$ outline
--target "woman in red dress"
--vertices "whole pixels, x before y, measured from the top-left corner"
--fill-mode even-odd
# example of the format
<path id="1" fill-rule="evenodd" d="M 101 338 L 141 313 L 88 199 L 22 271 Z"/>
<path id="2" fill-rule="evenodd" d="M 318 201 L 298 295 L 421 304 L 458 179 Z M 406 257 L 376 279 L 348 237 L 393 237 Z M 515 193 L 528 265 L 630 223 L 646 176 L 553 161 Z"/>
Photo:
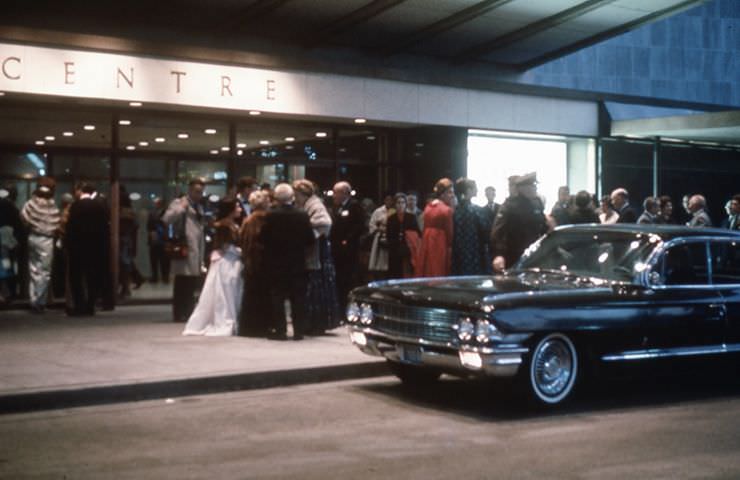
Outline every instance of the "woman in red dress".
<path id="1" fill-rule="evenodd" d="M 446 178 L 442 178 L 436 184 L 434 188 L 435 199 L 426 206 L 423 216 L 424 220 L 424 227 L 421 246 L 416 263 L 416 275 L 422 277 L 449 276 L 451 269 L 451 253 L 453 233 L 453 219 L 454 189 L 452 181 Z"/>

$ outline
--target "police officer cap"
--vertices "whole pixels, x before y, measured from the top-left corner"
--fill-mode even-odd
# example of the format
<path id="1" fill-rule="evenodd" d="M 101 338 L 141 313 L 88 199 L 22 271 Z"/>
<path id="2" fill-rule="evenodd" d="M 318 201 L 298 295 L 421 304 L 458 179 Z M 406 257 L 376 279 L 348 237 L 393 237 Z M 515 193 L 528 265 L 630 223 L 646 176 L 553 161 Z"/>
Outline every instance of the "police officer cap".
<path id="1" fill-rule="evenodd" d="M 521 176 L 517 175 L 513 175 L 508 177 L 508 181 L 509 185 L 517 185 L 519 180 L 521 179 Z"/>
<path id="2" fill-rule="evenodd" d="M 532 172 L 526 174 L 519 177 L 515 183 L 517 185 L 530 185 L 535 184 L 537 183 L 536 172 Z"/>

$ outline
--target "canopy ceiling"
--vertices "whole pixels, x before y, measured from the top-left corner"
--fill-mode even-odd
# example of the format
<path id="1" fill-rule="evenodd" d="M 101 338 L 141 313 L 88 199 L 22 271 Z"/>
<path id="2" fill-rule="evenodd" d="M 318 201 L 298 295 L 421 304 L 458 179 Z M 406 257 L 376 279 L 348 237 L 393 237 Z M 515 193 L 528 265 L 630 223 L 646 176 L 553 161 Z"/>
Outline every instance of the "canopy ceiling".
<path id="1" fill-rule="evenodd" d="M 405 55 L 427 57 L 457 65 L 481 62 L 519 71 L 530 68 L 702 3 L 707 0 L 339 0 L 132 0 L 117 2 L 89 2 L 85 0 L 37 0 L 3 5 L 2 26 L 32 28 L 101 35 L 111 35 L 131 39 L 247 51 L 272 51 L 288 48 L 314 57 L 326 52 L 344 52 L 344 59 L 363 57 L 379 62 Z"/>

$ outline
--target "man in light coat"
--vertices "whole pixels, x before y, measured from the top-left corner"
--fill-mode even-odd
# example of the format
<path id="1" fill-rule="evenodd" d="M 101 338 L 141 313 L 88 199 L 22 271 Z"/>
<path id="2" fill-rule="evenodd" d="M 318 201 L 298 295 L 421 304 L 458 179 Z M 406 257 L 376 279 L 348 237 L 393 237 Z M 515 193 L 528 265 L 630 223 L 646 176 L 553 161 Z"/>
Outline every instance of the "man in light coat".
<path id="1" fill-rule="evenodd" d="M 688 204 L 688 209 L 692 216 L 691 220 L 686 224 L 691 227 L 712 227 L 712 222 L 706 210 L 706 200 L 704 196 L 698 194 L 690 197 Z"/>
<path id="2" fill-rule="evenodd" d="M 186 322 L 196 303 L 195 292 L 201 284 L 204 265 L 205 242 L 204 233 L 205 220 L 202 202 L 206 183 L 201 179 L 195 179 L 189 182 L 187 195 L 174 199 L 162 217 L 163 222 L 169 226 L 169 230 L 173 236 L 185 241 L 187 245 L 187 256 L 180 258 L 173 258 L 171 262 L 171 270 L 174 275 L 173 306 L 173 320 L 177 322 Z"/>

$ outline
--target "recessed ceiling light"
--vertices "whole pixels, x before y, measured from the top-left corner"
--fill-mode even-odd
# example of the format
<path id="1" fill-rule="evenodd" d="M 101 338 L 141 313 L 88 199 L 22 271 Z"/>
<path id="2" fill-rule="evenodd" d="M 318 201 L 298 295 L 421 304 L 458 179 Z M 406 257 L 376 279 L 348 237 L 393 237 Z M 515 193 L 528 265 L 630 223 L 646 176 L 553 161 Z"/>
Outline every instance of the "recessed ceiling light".
<path id="1" fill-rule="evenodd" d="M 320 131 L 315 133 L 315 136 L 319 138 L 323 138 L 327 137 L 327 133 L 325 132 Z"/>
<path id="2" fill-rule="evenodd" d="M 140 107 L 144 104 L 141 103 L 143 102 L 133 101 L 128 104 L 132 107 Z"/>
<path id="3" fill-rule="evenodd" d="M 94 131 L 96 127 L 95 128 L 95 125 L 88 124 L 90 125 L 84 125 L 83 129 L 87 131 Z"/>
<path id="4" fill-rule="evenodd" d="M 221 152 L 222 151 L 226 152 L 230 150 L 230 147 L 226 146 L 222 146 L 221 148 Z"/>
<path id="5" fill-rule="evenodd" d="M 283 139 L 287 142 L 291 142 L 295 141 L 295 137 L 294 137 L 288 136 L 290 137 L 286 137 Z"/>
<path id="6" fill-rule="evenodd" d="M 145 141 L 140 141 L 138 146 L 145 147 L 149 146 L 149 142 Z"/>
<path id="7" fill-rule="evenodd" d="M 133 145 L 129 145 L 125 147 L 126 149 L 127 150 L 132 151 L 136 149 L 137 148 Z"/>
<path id="8" fill-rule="evenodd" d="M 37 140 L 36 142 L 35 140 L 35 145 L 41 146 L 45 144 L 45 141 L 41 140 Z"/>
<path id="9" fill-rule="evenodd" d="M 376 139 L 376 137 L 371 135 L 369 136 L 367 136 L 366 139 L 371 141 Z"/>
<path id="10" fill-rule="evenodd" d="M 122 119 L 123 120 L 119 120 L 119 125 L 123 126 L 127 126 L 131 125 L 131 121 L 130 120 Z"/>
<path id="11" fill-rule="evenodd" d="M 365 124 L 367 120 L 363 118 L 356 118 L 355 120 L 354 118 L 354 123 L 359 124 Z"/>
<path id="12" fill-rule="evenodd" d="M 235 146 L 237 146 L 237 148 L 246 148 L 247 146 L 247 144 L 245 143 L 239 143 Z"/>
<path id="13" fill-rule="evenodd" d="M 70 137 L 74 136 L 74 133 L 70 131 L 66 131 L 65 133 L 64 131 L 62 135 L 65 137 Z"/>
<path id="14" fill-rule="evenodd" d="M 178 133 L 177 138 L 180 139 L 187 139 L 189 138 L 189 134 L 187 133 Z"/>
<path id="15" fill-rule="evenodd" d="M 249 111 L 249 115 L 258 116 L 256 115 L 261 115 L 262 112 L 253 110 L 251 111 Z"/>
<path id="16" fill-rule="evenodd" d="M 205 134 L 212 135 L 217 133 L 217 130 L 212 128 L 207 128 L 209 129 L 205 129 L 204 132 Z"/>
<path id="17" fill-rule="evenodd" d="M 166 141 L 167 140 L 163 137 L 157 137 L 153 140 L 158 143 L 162 143 Z"/>
<path id="18" fill-rule="evenodd" d="M 289 145 L 285 146 L 285 149 L 288 150 L 293 150 L 294 148 L 294 146 L 292 145 Z"/>
<path id="19" fill-rule="evenodd" d="M 0 91 L 0 97 L 5 96 L 5 92 Z"/>
<path id="20" fill-rule="evenodd" d="M 269 145 L 270 142 L 267 140 L 260 140 L 259 143 L 261 145 Z"/>
<path id="21" fill-rule="evenodd" d="M 55 137 L 53 136 L 46 136 L 43 138 L 47 141 L 51 141 L 50 142 L 55 140 Z"/>
<path id="22" fill-rule="evenodd" d="M 243 150 L 238 150 L 237 153 L 238 156 L 242 156 L 244 154 Z"/>
<path id="23" fill-rule="evenodd" d="M 208 152 L 212 155 L 216 155 L 220 152 L 218 150 L 214 149 L 212 150 L 211 150 Z"/>

